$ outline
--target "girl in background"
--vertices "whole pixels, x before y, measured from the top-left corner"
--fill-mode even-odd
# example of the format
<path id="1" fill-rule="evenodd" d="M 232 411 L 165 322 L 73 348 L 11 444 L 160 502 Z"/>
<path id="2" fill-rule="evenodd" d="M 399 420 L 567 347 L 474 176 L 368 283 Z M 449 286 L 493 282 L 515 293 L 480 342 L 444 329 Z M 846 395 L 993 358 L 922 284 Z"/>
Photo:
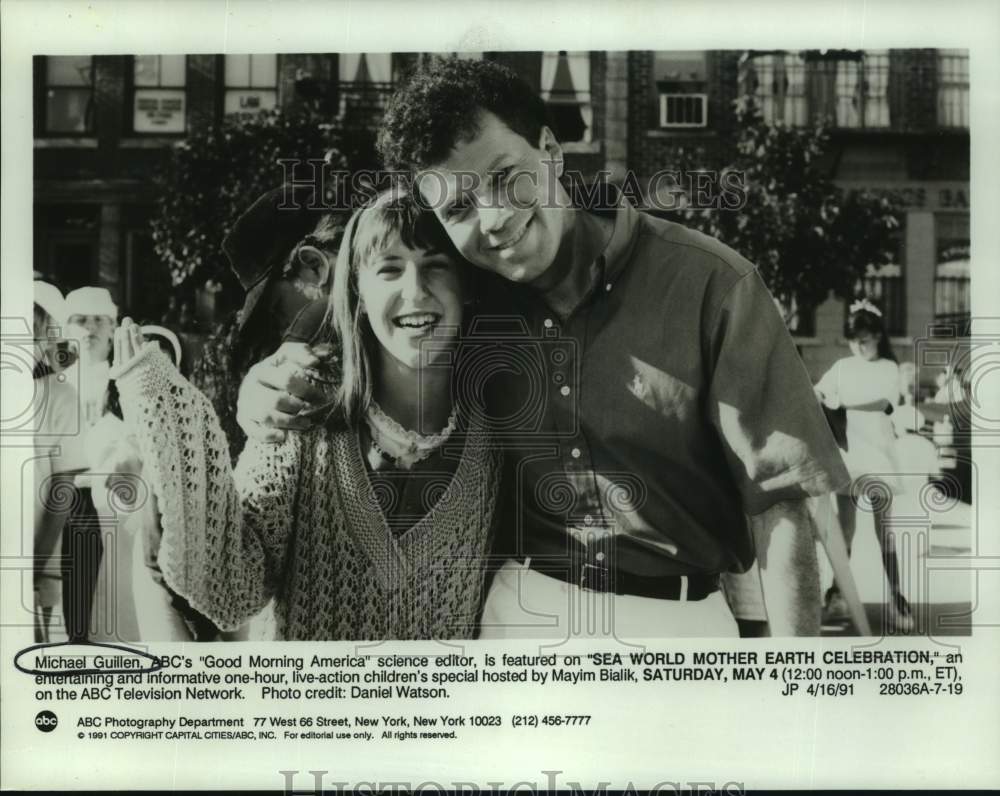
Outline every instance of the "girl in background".
<path id="1" fill-rule="evenodd" d="M 816 385 L 817 395 L 827 408 L 846 410 L 846 449 L 842 454 L 853 483 L 860 479 L 878 482 L 856 499 L 850 491 L 837 495 L 838 513 L 849 553 L 856 528 L 858 499 L 870 502 L 884 568 L 891 592 L 887 608 L 890 626 L 899 633 L 911 630 L 914 624 L 911 609 L 900 588 L 899 566 L 893 537 L 888 528 L 891 492 L 900 490 L 899 465 L 895 454 L 896 436 L 890 416 L 899 399 L 900 385 L 899 367 L 884 328 L 881 311 L 865 298 L 851 304 L 845 332 L 852 355 L 837 361 Z M 825 617 L 830 620 L 845 619 L 848 615 L 846 603 L 835 582 L 828 592 Z"/>

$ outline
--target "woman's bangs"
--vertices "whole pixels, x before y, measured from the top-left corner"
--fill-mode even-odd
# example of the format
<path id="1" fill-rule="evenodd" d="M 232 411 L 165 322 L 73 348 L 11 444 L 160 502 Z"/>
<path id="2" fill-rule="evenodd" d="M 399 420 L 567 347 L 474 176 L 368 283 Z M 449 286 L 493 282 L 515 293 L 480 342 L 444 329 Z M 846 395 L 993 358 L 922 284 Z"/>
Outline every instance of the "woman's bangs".
<path id="1" fill-rule="evenodd" d="M 455 256 L 454 248 L 437 218 L 429 210 L 422 210 L 412 198 L 407 196 L 397 196 L 386 204 L 378 204 L 364 211 L 358 221 L 354 243 L 355 267 L 367 262 L 373 257 L 398 242 L 413 250 L 431 250 Z"/>

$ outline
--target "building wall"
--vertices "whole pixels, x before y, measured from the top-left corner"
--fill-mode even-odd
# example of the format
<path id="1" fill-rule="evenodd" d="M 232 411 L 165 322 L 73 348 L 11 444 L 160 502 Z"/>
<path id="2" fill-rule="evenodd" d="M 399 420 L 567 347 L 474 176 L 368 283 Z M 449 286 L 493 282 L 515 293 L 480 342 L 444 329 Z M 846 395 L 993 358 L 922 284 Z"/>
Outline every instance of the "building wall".
<path id="1" fill-rule="evenodd" d="M 905 326 L 892 341 L 900 361 L 913 361 L 914 347 L 933 330 L 940 319 L 935 311 L 936 271 L 938 252 L 938 229 L 943 214 L 968 216 L 969 130 L 941 128 L 937 116 L 938 65 L 936 49 L 893 50 L 889 54 L 889 101 L 891 126 L 887 129 L 834 130 L 829 161 L 833 181 L 842 189 L 866 189 L 894 194 L 904 202 L 901 249 Z M 628 53 L 628 115 L 627 168 L 635 174 L 642 188 L 658 170 L 673 168 L 693 151 L 696 163 L 706 168 L 721 168 L 732 156 L 735 137 L 733 103 L 741 93 L 739 51 L 706 51 L 707 127 L 695 130 L 660 129 L 659 125 L 653 51 Z M 812 378 L 817 378 L 838 358 L 848 353 L 843 336 L 846 303 L 832 298 L 816 309 L 813 336 L 797 340 Z"/>

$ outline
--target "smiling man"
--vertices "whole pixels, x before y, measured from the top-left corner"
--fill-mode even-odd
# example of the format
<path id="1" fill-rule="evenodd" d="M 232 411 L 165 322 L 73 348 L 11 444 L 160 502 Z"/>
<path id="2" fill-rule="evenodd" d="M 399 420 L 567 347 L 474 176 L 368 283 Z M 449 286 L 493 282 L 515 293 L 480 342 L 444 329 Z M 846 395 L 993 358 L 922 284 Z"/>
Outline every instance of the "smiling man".
<path id="1" fill-rule="evenodd" d="M 742 573 L 758 562 L 769 629 L 773 635 L 810 635 L 819 633 L 819 586 L 812 524 L 804 499 L 831 492 L 848 478 L 801 362 L 767 289 L 751 264 L 716 240 L 638 212 L 615 193 L 600 207 L 575 206 L 562 182 L 563 152 L 547 122 L 544 103 L 525 82 L 492 61 L 444 61 L 417 75 L 392 97 L 378 141 L 386 169 L 408 172 L 460 252 L 471 264 L 503 277 L 509 288 L 492 293 L 494 312 L 519 317 L 542 353 L 527 371 L 544 374 L 540 383 L 509 373 L 492 385 L 489 407 L 500 424 L 533 408 L 538 422 L 505 435 L 512 496 L 503 552 L 509 557 L 493 579 L 482 618 L 482 637 L 642 636 L 736 636 L 736 624 L 719 588 L 723 573 Z M 251 382 L 241 397 L 241 413 L 295 427 L 296 400 Z"/>

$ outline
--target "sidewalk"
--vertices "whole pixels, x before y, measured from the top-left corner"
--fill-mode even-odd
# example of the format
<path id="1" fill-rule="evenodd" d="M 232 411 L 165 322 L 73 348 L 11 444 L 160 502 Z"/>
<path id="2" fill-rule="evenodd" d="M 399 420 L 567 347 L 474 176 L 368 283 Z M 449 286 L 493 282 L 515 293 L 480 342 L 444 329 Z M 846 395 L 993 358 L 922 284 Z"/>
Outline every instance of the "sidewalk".
<path id="1" fill-rule="evenodd" d="M 974 525 L 976 515 L 971 505 L 942 497 L 940 501 L 926 491 L 922 502 L 919 494 L 909 493 L 894 497 L 892 509 L 892 524 L 899 561 L 902 591 L 911 605 L 917 625 L 910 635 L 950 636 L 971 634 L 974 573 L 965 566 L 966 560 L 974 551 L 976 535 Z M 851 560 L 851 568 L 874 635 L 882 635 L 884 622 L 883 609 L 889 590 L 874 529 L 873 514 L 859 510 Z M 851 623 L 825 623 L 822 631 L 824 636 L 844 636 L 857 635 Z M 821 569 L 824 593 L 832 581 L 832 572 L 821 551 Z"/>

